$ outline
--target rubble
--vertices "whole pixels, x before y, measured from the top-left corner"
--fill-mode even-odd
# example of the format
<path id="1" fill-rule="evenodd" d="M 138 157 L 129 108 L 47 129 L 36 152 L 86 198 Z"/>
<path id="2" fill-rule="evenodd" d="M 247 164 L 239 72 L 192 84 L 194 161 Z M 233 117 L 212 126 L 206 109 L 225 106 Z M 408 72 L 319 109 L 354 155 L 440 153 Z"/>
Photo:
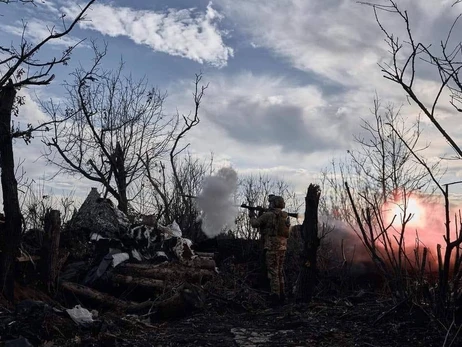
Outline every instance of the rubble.
<path id="1" fill-rule="evenodd" d="M 68 307 L 63 307 L 49 297 L 24 306 L 27 300 L 22 302 L 23 309 L 15 312 L 21 315 L 31 315 L 26 310 L 33 310 L 39 316 L 37 324 L 42 325 L 46 319 L 70 320 L 75 324 L 85 329 L 98 324 L 93 307 L 104 312 L 119 312 L 123 315 L 132 314 L 168 319 L 181 317 L 204 307 L 205 297 L 201 285 L 217 274 L 216 264 L 211 254 L 199 255 L 192 250 L 192 241 L 182 237 L 181 229 L 176 222 L 166 226 L 155 224 L 151 218 L 130 222 L 127 216 L 118 210 L 110 200 L 101 198 L 97 190 L 93 187 L 82 206 L 69 223 L 65 225 L 60 233 L 59 213 L 51 212 L 52 219 L 45 231 L 38 230 L 29 234 L 24 249 L 32 250 L 37 253 L 20 256 L 22 264 L 32 264 L 37 273 L 30 273 L 28 277 L 30 282 L 37 281 L 46 285 L 45 290 L 56 297 Z M 5 335 L 0 334 L 0 341 L 9 341 L 9 346 L 18 343 L 24 345 L 29 341 L 33 345 L 55 334 L 46 334 L 17 336 L 13 332 L 8 340 Z M 39 244 L 36 239 L 42 234 L 49 235 L 39 246 L 31 247 L 26 246 Z M 38 261 L 39 268 L 32 262 Z M 14 320 L 6 324 L 14 325 Z"/>
<path id="2" fill-rule="evenodd" d="M 185 282 L 201 284 L 216 274 L 216 262 L 210 257 L 203 257 L 194 253 L 191 240 L 182 237 L 181 230 L 176 222 L 166 226 L 154 224 L 152 218 L 144 219 L 149 225 L 136 221 L 132 223 L 111 203 L 106 199 L 101 199 L 96 189 L 92 189 L 81 208 L 69 225 L 66 232 L 87 235 L 90 250 L 87 255 L 91 258 L 84 264 L 79 261 L 69 262 L 63 272 L 61 287 L 66 291 L 100 305 L 130 312 L 162 307 L 157 305 L 153 305 L 151 300 L 164 291 L 170 290 Z M 141 302 L 120 299 L 112 294 L 117 292 L 119 287 L 125 287 L 135 294 L 131 296 L 136 300 L 145 299 Z M 173 297 L 179 295 L 179 289 L 175 288 Z"/>

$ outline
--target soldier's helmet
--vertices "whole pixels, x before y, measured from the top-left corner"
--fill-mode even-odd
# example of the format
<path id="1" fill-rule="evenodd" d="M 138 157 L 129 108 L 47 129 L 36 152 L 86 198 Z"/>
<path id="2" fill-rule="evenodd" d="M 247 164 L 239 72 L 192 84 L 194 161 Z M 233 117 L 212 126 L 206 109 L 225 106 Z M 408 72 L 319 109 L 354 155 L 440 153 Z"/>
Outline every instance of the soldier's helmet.
<path id="1" fill-rule="evenodd" d="M 278 196 L 274 196 L 272 201 L 274 208 L 281 208 L 281 209 L 285 208 L 285 202 L 283 198 L 284 197 Z"/>
<path id="2" fill-rule="evenodd" d="M 269 203 L 268 207 L 270 208 L 274 208 L 274 204 L 273 203 L 275 195 L 273 194 L 269 194 L 268 197 L 268 203 Z"/>

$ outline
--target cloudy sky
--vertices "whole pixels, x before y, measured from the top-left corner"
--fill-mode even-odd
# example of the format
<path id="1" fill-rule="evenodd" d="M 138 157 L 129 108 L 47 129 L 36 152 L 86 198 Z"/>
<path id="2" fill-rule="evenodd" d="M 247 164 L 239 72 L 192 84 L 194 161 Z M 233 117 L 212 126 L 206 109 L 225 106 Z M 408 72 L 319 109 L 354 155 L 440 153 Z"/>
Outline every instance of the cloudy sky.
<path id="1" fill-rule="evenodd" d="M 372 9 L 353 0 L 184 0 L 158 1 L 98 0 L 88 13 L 87 18 L 68 37 L 47 47 L 41 54 L 51 57 L 67 46 L 84 38 L 108 42 L 109 52 L 103 63 L 106 68 L 116 67 L 122 56 L 130 73 L 138 77 L 146 75 L 151 83 L 168 92 L 166 111 L 187 113 L 193 107 L 191 95 L 195 73 L 204 72 L 204 82 L 209 83 L 201 112 L 202 122 L 187 138 L 195 155 L 206 156 L 213 152 L 218 165 L 231 164 L 239 173 L 260 172 L 272 174 L 291 182 L 301 192 L 312 182 L 316 182 L 320 171 L 335 157 L 342 156 L 354 146 L 353 135 L 359 133 L 361 118 L 368 118 L 375 93 L 385 102 L 404 104 L 403 113 L 414 118 L 417 114 L 416 109 L 408 104 L 403 91 L 383 77 L 378 64 L 389 61 L 386 42 L 375 21 Z M 60 14 L 65 13 L 67 18 L 72 18 L 84 2 L 54 0 L 43 0 L 34 6 L 15 3 L 1 6 L 0 43 L 17 43 L 22 32 L 22 22 L 27 22 L 26 38 L 34 42 L 47 35 L 47 27 L 60 22 Z M 442 39 L 462 7 L 451 7 L 453 0 L 397 0 L 400 7 L 408 9 L 416 38 L 435 43 Z M 61 84 L 78 64 L 89 66 L 92 52 L 85 44 L 76 50 L 68 67 L 56 69 L 57 79 L 48 87 L 23 92 L 38 95 L 42 98 L 63 96 Z M 25 158 L 28 174 L 38 178 L 54 171 L 40 160 L 40 141 L 36 138 L 35 145 L 26 146 L 17 142 L 17 157 Z M 427 121 L 424 141 L 433 141 L 426 156 L 437 157 L 452 151 Z M 418 91 L 424 100 L 429 100 L 438 86 L 429 67 L 422 66 L 417 85 Z M 456 139 L 461 132 L 461 124 L 446 103 L 440 112 L 444 123 Z M 20 111 L 23 122 L 41 117 L 39 107 L 31 99 Z M 89 188 L 92 183 L 71 181 L 65 177 L 57 177 L 52 184 L 58 190 L 76 186 Z M 395 33 L 402 33 L 402 23 L 394 16 L 383 13 L 384 24 Z M 458 177 L 458 163 L 450 163 L 447 180 Z"/>

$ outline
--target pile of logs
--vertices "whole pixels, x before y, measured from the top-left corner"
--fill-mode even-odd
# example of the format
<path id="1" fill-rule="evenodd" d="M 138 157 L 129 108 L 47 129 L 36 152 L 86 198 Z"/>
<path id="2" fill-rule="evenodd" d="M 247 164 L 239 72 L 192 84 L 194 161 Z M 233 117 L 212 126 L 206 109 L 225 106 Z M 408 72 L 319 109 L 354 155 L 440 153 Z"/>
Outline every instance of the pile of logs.
<path id="1" fill-rule="evenodd" d="M 185 305 L 201 306 L 196 302 L 202 302 L 200 285 L 213 277 L 216 273 L 215 261 L 211 258 L 212 254 L 206 257 L 202 256 L 195 257 L 190 264 L 184 264 L 177 262 L 167 262 L 155 265 L 151 264 L 134 264 L 130 263 L 117 266 L 112 272 L 110 279 L 113 285 L 120 286 L 125 286 L 135 290 L 142 290 L 145 294 L 148 290 L 152 294 L 152 297 L 170 291 L 175 293 L 173 297 L 176 301 L 181 297 Z M 96 302 L 102 306 L 131 313 L 138 313 L 160 307 L 166 303 L 154 301 L 152 299 L 140 302 L 135 302 L 122 300 L 108 293 L 76 283 L 66 281 L 61 283 L 61 288 L 78 296 L 86 298 Z M 193 292 L 197 292 L 197 295 L 192 295 Z"/>
<path id="2" fill-rule="evenodd" d="M 105 279 L 98 282 L 96 286 L 90 285 L 84 285 L 75 277 L 60 280 L 61 269 L 68 258 L 69 253 L 60 248 L 60 230 L 61 224 L 59 211 L 52 210 L 46 216 L 42 249 L 38 255 L 26 255 L 17 258 L 17 263 L 33 262 L 38 264 L 39 275 L 46 291 L 50 294 L 55 294 L 59 291 L 70 294 L 80 300 L 85 299 L 93 306 L 131 313 L 151 312 L 154 308 L 158 311 L 162 311 L 164 316 L 174 315 L 188 307 L 200 308 L 203 304 L 203 295 L 200 285 L 209 280 L 217 273 L 214 253 L 197 253 L 187 259 L 168 261 L 159 264 L 141 263 L 123 263 L 115 267 L 111 266 L 107 269 Z M 128 289 L 132 294 L 131 299 L 138 299 L 139 301 L 122 300 L 117 294 L 117 288 Z M 166 298 L 165 293 L 169 293 L 171 295 Z"/>

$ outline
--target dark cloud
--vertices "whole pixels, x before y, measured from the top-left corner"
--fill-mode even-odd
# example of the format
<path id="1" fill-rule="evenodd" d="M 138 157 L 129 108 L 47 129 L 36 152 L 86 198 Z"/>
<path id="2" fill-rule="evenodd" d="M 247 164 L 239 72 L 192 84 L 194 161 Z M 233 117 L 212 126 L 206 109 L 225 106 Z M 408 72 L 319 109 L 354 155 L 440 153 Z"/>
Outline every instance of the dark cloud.
<path id="1" fill-rule="evenodd" d="M 316 121 L 305 123 L 306 116 L 300 106 L 295 105 L 273 104 L 265 104 L 252 100 L 246 100 L 238 97 L 228 100 L 228 107 L 219 110 L 207 110 L 207 118 L 225 130 L 229 136 L 241 142 L 247 143 L 251 145 L 266 146 L 280 145 L 284 152 L 299 152 L 307 154 L 326 150 L 339 148 L 340 144 L 334 140 L 329 136 L 322 135 L 323 122 Z"/>

